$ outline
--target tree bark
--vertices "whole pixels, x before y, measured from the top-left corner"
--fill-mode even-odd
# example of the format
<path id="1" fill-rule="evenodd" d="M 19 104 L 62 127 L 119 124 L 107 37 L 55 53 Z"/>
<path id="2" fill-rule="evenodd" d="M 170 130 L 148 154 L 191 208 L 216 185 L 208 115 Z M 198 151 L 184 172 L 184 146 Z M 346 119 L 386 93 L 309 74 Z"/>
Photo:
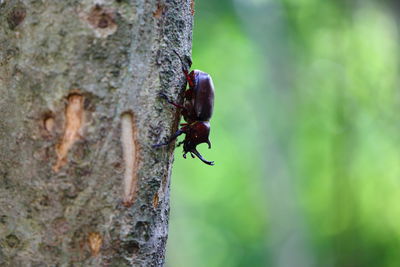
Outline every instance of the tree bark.
<path id="1" fill-rule="evenodd" d="M 82 1 L 70 0 L 57 1 L 41 0 L 0 0 L 0 266 L 163 266 L 168 225 L 169 203 L 169 185 L 173 155 L 173 146 L 154 150 L 151 145 L 163 141 L 177 129 L 180 114 L 157 97 L 161 91 L 173 98 L 177 98 L 185 83 L 180 63 L 173 50 L 184 56 L 190 55 L 193 7 L 190 0 L 86 0 Z"/>

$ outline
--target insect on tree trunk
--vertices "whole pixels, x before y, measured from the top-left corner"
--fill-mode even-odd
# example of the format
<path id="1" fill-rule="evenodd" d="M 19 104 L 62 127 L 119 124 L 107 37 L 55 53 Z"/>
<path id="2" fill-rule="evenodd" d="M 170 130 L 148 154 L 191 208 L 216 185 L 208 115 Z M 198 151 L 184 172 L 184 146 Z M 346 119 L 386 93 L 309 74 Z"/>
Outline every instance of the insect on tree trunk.
<path id="1" fill-rule="evenodd" d="M 168 225 L 169 203 L 169 184 L 171 171 L 173 146 L 157 150 L 151 147 L 177 130 L 179 114 L 157 97 L 161 91 L 175 99 L 185 83 L 180 63 L 173 50 L 183 55 L 190 55 L 193 7 L 190 1 L 163 0 L 73 1 L 0 0 L 0 266 L 163 266 Z"/>

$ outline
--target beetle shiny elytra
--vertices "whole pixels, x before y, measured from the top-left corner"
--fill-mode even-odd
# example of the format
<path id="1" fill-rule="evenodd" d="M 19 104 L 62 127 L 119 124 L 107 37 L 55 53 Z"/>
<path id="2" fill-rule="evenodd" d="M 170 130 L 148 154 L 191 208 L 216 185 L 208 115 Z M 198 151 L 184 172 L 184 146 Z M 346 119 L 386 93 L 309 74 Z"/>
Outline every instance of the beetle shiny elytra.
<path id="1" fill-rule="evenodd" d="M 194 158 L 196 155 L 200 160 L 209 165 L 214 165 L 214 162 L 205 160 L 197 150 L 196 146 L 202 143 L 207 143 L 209 148 L 211 148 L 211 143 L 209 139 L 210 127 L 209 121 L 213 113 L 214 101 L 214 86 L 210 75 L 199 70 L 193 70 L 189 73 L 188 67 L 186 68 L 182 59 L 176 51 L 174 51 L 181 62 L 183 72 L 186 78 L 189 88 L 185 91 L 183 96 L 184 100 L 183 106 L 169 100 L 167 96 L 163 93 L 159 95 L 169 103 L 180 109 L 181 114 L 186 122 L 180 125 L 183 126 L 165 142 L 153 146 L 158 147 L 170 144 L 173 141 L 182 134 L 185 134 L 185 139 L 181 142 L 179 142 L 177 146 L 183 145 L 183 156 L 185 159 L 188 152 Z M 189 59 L 189 67 L 191 66 L 191 62 Z"/>

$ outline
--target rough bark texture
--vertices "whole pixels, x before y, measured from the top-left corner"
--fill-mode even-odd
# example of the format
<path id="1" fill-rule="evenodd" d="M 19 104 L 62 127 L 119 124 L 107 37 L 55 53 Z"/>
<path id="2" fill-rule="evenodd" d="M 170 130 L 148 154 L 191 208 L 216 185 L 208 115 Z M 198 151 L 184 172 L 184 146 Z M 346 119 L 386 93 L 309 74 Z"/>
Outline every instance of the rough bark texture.
<path id="1" fill-rule="evenodd" d="M 184 83 L 180 63 L 173 49 L 188 57 L 191 49 L 192 7 L 190 0 L 65 0 L 61 1 L 41 0 L 0 0 L 0 266 L 163 266 L 168 224 L 169 202 L 169 179 L 171 171 L 173 147 L 155 150 L 150 146 L 165 139 L 176 130 L 179 114 L 157 97 L 162 90 L 172 98 L 176 98 Z"/>

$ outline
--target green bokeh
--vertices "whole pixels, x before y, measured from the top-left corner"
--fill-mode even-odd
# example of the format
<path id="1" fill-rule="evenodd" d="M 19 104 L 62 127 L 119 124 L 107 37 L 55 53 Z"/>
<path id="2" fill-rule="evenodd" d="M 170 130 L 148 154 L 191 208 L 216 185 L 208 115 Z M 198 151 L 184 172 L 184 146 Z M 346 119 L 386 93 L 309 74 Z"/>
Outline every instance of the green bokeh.
<path id="1" fill-rule="evenodd" d="M 181 157 L 181 149 L 177 148 L 171 186 L 171 208 L 170 231 L 167 252 L 168 267 L 267 266 L 289 267 L 334 266 L 400 266 L 400 129 L 399 52 L 399 9 L 389 1 L 255 0 L 196 1 L 196 8 L 193 47 L 193 67 L 212 74 L 216 90 L 215 107 L 211 133 L 212 149 L 208 150 L 206 145 L 200 145 L 199 150 L 206 159 L 215 161 L 215 167 L 208 166 L 195 159 Z"/>

